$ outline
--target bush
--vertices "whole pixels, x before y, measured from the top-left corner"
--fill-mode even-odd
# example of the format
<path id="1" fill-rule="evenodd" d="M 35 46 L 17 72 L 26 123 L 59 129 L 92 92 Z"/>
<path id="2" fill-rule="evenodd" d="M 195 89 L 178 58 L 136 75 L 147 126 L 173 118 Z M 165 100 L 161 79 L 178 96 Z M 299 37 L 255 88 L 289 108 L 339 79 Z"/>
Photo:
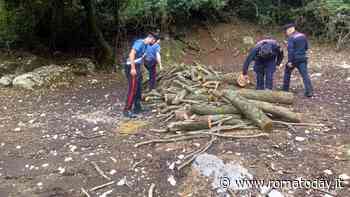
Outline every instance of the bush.
<path id="1" fill-rule="evenodd" d="M 299 15 L 296 20 L 301 24 L 303 28 L 314 35 L 330 41 L 337 41 L 337 47 L 339 48 L 343 47 L 346 43 L 350 42 L 350 0 L 316 0 L 309 3 L 305 7 L 298 10 Z"/>

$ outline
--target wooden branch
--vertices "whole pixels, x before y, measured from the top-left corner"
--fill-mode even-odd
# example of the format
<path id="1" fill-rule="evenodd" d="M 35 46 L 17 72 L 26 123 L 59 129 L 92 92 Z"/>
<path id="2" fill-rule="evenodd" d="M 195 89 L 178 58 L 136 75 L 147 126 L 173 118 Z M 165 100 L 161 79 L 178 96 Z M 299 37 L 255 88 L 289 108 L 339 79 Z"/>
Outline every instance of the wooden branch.
<path id="1" fill-rule="evenodd" d="M 154 189 L 156 185 L 153 183 L 152 183 L 149 189 L 148 193 L 148 197 L 153 197 Z"/>
<path id="2" fill-rule="evenodd" d="M 114 184 L 115 182 L 116 181 L 113 181 L 106 183 L 102 185 L 100 185 L 90 189 L 89 191 L 91 192 L 99 190 L 106 187 Z"/>
<path id="3" fill-rule="evenodd" d="M 263 101 L 271 103 L 291 104 L 293 104 L 294 100 L 294 96 L 293 93 L 281 91 L 261 90 L 260 90 L 240 89 L 238 92 L 240 96 L 244 97 L 248 99 Z"/>
<path id="4" fill-rule="evenodd" d="M 137 148 L 144 145 L 156 143 L 160 143 L 177 142 L 182 141 L 195 139 L 202 138 L 208 138 L 209 136 L 198 135 L 196 136 L 192 136 L 176 138 L 168 139 L 155 139 L 143 142 L 138 143 L 133 146 L 136 148 Z"/>
<path id="5" fill-rule="evenodd" d="M 287 108 L 279 106 L 266 102 L 253 100 L 249 100 L 249 102 L 255 105 L 259 108 L 266 113 L 269 113 L 277 117 L 290 122 L 294 122 L 297 123 L 301 121 L 301 115 L 293 112 Z"/>
<path id="6" fill-rule="evenodd" d="M 83 188 L 81 188 L 82 193 L 87 197 L 91 197 L 87 191 Z"/>
<path id="7" fill-rule="evenodd" d="M 250 120 L 257 126 L 264 131 L 271 131 L 272 129 L 272 120 L 268 117 L 258 108 L 256 106 L 251 104 L 248 100 L 241 96 L 235 91 L 230 90 L 226 90 L 222 92 L 214 91 L 213 92 L 214 95 L 220 97 L 224 97 L 230 101 L 236 108 L 240 110 L 240 111 L 244 116 Z"/>
<path id="8" fill-rule="evenodd" d="M 99 174 L 104 178 L 108 180 L 111 180 L 111 178 L 106 175 L 97 164 L 96 162 L 92 161 L 91 162 L 91 163 Z"/>
<path id="9" fill-rule="evenodd" d="M 285 125 L 300 126 L 316 127 L 323 127 L 326 125 L 322 124 L 306 123 L 292 123 L 280 121 L 273 121 L 273 123 L 275 123 Z"/>
<path id="10" fill-rule="evenodd" d="M 190 159 L 184 162 L 177 167 L 178 172 L 179 171 L 186 166 L 191 163 L 200 155 L 207 151 L 217 139 L 216 137 L 212 137 L 212 138 L 204 148 L 200 149 L 200 151 L 198 151 L 194 154 L 193 155 Z"/>

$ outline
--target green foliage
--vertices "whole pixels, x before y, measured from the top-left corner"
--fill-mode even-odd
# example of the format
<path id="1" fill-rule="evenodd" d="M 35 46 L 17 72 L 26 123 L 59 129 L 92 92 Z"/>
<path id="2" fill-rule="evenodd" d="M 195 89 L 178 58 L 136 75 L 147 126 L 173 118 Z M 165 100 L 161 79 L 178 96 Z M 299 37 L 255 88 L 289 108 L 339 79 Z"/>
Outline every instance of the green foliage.
<path id="1" fill-rule="evenodd" d="M 349 34 L 350 0 L 95 0 L 99 26 L 108 40 L 112 40 L 116 32 L 124 31 L 125 36 L 127 32 L 135 32 L 159 29 L 166 32 L 171 24 L 187 24 L 191 21 L 206 20 L 218 16 L 225 19 L 232 15 L 253 21 L 261 25 L 281 25 L 294 19 L 303 30 L 317 36 L 331 40 L 336 40 L 340 43 L 346 43 L 350 36 Z M 86 15 L 80 0 L 0 0 L 0 47 L 18 45 L 26 45 L 33 46 L 40 43 L 51 48 L 63 48 L 91 46 L 93 39 L 87 28 Z"/>
<path id="2" fill-rule="evenodd" d="M 337 40 L 339 48 L 350 41 L 350 0 L 314 0 L 309 3 L 304 7 L 298 10 L 298 14 L 301 16 L 298 19 L 301 25 L 309 32 L 313 33 L 313 35 L 318 36 L 330 40 Z"/>
<path id="3" fill-rule="evenodd" d="M 216 13 L 225 7 L 226 3 L 226 0 L 130 0 L 125 10 L 122 12 L 123 20 L 126 23 L 130 22 L 138 24 L 141 23 L 158 23 L 159 21 L 163 22 L 174 22 L 189 18 L 195 13 L 199 13 L 211 15 Z"/>

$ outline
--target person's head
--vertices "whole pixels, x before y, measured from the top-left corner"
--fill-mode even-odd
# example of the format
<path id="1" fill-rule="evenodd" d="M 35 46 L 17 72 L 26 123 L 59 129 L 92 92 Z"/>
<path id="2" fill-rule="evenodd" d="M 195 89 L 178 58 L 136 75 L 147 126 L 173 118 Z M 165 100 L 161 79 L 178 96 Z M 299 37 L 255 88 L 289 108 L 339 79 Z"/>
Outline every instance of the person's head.
<path id="1" fill-rule="evenodd" d="M 154 33 L 150 32 L 146 38 L 145 39 L 145 43 L 148 44 L 152 45 L 159 41 L 160 39 L 159 35 Z"/>
<path id="2" fill-rule="evenodd" d="M 294 23 L 290 23 L 286 25 L 283 27 L 283 28 L 287 36 L 289 36 L 295 32 L 296 31 L 295 26 L 295 24 Z"/>

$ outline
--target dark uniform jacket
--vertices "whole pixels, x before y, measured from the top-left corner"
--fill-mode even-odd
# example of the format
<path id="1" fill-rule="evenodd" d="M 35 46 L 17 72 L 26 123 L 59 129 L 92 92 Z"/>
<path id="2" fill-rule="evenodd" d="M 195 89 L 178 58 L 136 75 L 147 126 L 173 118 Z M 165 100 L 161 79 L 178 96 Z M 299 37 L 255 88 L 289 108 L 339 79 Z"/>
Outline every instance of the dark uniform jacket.
<path id="1" fill-rule="evenodd" d="M 309 47 L 309 45 L 306 36 L 303 34 L 298 32 L 294 32 L 288 39 L 288 62 L 293 64 L 293 65 L 307 61 L 307 51 Z"/>
<path id="2" fill-rule="evenodd" d="M 257 43 L 255 47 L 251 50 L 243 66 L 243 74 L 246 75 L 248 71 L 249 64 L 253 61 L 255 61 L 254 70 L 256 72 L 263 72 L 267 69 L 268 71 L 273 72 L 276 70 L 276 65 L 278 65 L 282 62 L 283 58 L 283 51 L 280 47 L 277 41 L 273 39 L 266 39 Z M 258 53 L 260 48 L 264 43 L 270 44 L 273 50 L 273 54 L 272 58 L 268 59 L 261 59 L 258 57 Z"/>

